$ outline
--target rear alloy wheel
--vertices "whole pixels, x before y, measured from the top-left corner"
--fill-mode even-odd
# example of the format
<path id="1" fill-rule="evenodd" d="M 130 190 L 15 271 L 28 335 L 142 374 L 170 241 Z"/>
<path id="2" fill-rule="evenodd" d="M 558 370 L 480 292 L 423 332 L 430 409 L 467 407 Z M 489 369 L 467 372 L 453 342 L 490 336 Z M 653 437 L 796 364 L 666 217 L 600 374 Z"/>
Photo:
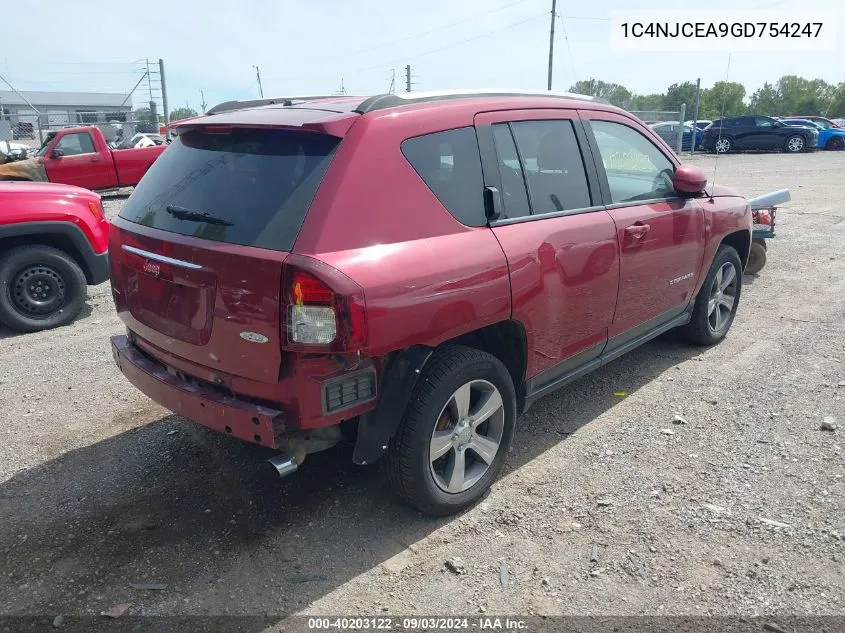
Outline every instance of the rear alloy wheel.
<path id="1" fill-rule="evenodd" d="M 806 144 L 804 137 L 800 135 L 793 135 L 788 138 L 785 143 L 784 148 L 786 152 L 793 153 L 798 153 L 804 151 Z"/>
<path id="2" fill-rule="evenodd" d="M 733 146 L 731 139 L 727 138 L 718 138 L 714 146 L 716 153 L 727 153 L 731 151 Z"/>
<path id="3" fill-rule="evenodd" d="M 61 250 L 43 245 L 27 245 L 11 249 L 0 261 L 0 321 L 11 329 L 23 332 L 32 332 L 64 325 L 72 321 L 80 311 L 85 301 L 87 286 L 84 274 L 76 262 Z"/>
<path id="4" fill-rule="evenodd" d="M 704 283 L 699 291 L 694 304 L 690 322 L 680 329 L 687 339 L 698 345 L 714 345 L 725 337 L 734 319 L 739 302 L 742 284 L 741 277 L 742 264 L 736 249 L 727 245 L 722 245 L 717 252 Z"/>
<path id="5" fill-rule="evenodd" d="M 480 350 L 462 347 L 450 347 L 437 352 L 423 369 L 401 426 L 390 443 L 382 465 L 388 484 L 407 502 L 427 514 L 443 516 L 457 512 L 477 501 L 491 485 L 501 469 L 512 438 L 516 413 L 514 386 L 509 373 L 498 359 Z"/>
<path id="6" fill-rule="evenodd" d="M 838 151 L 842 150 L 845 146 L 845 142 L 842 137 L 834 137 L 829 140 L 827 144 L 826 149 L 833 151 Z"/>

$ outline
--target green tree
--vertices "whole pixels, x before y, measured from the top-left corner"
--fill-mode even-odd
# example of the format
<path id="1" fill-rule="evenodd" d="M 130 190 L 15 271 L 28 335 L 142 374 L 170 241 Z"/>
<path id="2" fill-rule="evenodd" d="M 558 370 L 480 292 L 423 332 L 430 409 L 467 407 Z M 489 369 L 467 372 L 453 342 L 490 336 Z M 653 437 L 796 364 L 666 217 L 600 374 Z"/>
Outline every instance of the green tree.
<path id="1" fill-rule="evenodd" d="M 692 82 L 684 82 L 680 84 L 676 83 L 669 86 L 666 92 L 664 105 L 670 109 L 679 109 L 682 104 L 686 104 L 687 118 L 691 119 L 692 112 L 695 106 L 696 90 L 696 84 Z"/>
<path id="2" fill-rule="evenodd" d="M 779 116 L 783 114 L 782 100 L 778 89 L 767 81 L 763 86 L 753 93 L 750 99 L 749 106 L 749 111 L 759 114 L 773 116 Z"/>
<path id="3" fill-rule="evenodd" d="M 570 87 L 569 91 L 575 93 L 588 95 L 603 99 L 614 105 L 622 107 L 627 106 L 632 97 L 632 93 L 622 85 L 614 83 L 609 83 L 591 78 L 588 80 L 582 80 Z"/>
<path id="4" fill-rule="evenodd" d="M 777 83 L 781 104 L 781 114 L 790 115 L 819 115 L 826 112 L 834 95 L 835 89 L 824 81 L 820 79 L 809 80 L 793 75 L 788 75 L 780 78 Z"/>
<path id="5" fill-rule="evenodd" d="M 826 116 L 834 118 L 845 118 L 845 82 L 841 82 L 835 87 L 831 87 L 831 101 Z"/>
<path id="6" fill-rule="evenodd" d="M 141 107 L 135 109 L 132 114 L 132 120 L 138 122 L 150 122 L 151 118 L 151 111 L 149 107 Z"/>
<path id="7" fill-rule="evenodd" d="M 703 91 L 704 95 L 703 99 L 704 105 L 700 118 L 705 119 L 714 119 L 724 116 L 737 116 L 746 113 L 747 109 L 744 100 L 746 92 L 744 87 L 741 83 L 720 81 L 715 83 L 713 87 Z"/>
<path id="8" fill-rule="evenodd" d="M 641 95 L 633 95 L 630 101 L 628 108 L 629 110 L 638 111 L 658 111 L 664 109 L 665 96 L 664 94 L 654 93 L 653 94 Z"/>
<path id="9" fill-rule="evenodd" d="M 173 109 L 170 113 L 169 121 L 175 121 L 187 118 L 194 117 L 198 115 L 197 111 L 189 107 L 181 107 Z"/>

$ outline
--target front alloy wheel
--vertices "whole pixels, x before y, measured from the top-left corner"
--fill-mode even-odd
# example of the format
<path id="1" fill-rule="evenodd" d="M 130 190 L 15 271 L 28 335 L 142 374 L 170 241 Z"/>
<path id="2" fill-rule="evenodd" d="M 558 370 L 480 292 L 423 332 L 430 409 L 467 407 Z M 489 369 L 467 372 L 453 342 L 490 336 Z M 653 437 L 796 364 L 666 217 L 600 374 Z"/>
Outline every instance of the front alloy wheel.
<path id="1" fill-rule="evenodd" d="M 713 334 L 717 336 L 727 327 L 734 310 L 734 306 L 737 298 L 738 274 L 733 262 L 728 261 L 722 264 L 712 282 L 708 304 L 708 323 Z"/>
<path id="2" fill-rule="evenodd" d="M 679 329 L 689 342 L 699 345 L 714 345 L 725 337 L 734 319 L 739 303 L 742 286 L 741 279 L 742 262 L 735 248 L 724 243 L 718 249 L 705 279 L 693 305 L 689 323 Z"/>

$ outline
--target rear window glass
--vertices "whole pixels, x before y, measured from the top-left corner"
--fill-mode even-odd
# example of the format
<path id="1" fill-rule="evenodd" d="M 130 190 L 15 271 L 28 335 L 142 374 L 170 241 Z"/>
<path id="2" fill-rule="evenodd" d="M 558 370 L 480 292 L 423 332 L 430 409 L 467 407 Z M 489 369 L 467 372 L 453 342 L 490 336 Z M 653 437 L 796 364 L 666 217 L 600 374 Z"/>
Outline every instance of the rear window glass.
<path id="1" fill-rule="evenodd" d="M 189 236 L 243 245 L 286 251 L 292 248 L 300 227 L 340 139 L 322 134 L 280 130 L 234 128 L 230 133 L 212 134 L 193 129 L 182 133 L 154 163 L 121 211 L 120 217 L 139 224 Z"/>
<path id="2" fill-rule="evenodd" d="M 430 134 L 405 140 L 401 145 L 401 150 L 406 158 L 447 210 L 460 222 L 469 226 L 482 226 L 486 224 L 483 199 L 483 182 L 480 156 L 475 129 L 471 127 L 464 127 Z"/>

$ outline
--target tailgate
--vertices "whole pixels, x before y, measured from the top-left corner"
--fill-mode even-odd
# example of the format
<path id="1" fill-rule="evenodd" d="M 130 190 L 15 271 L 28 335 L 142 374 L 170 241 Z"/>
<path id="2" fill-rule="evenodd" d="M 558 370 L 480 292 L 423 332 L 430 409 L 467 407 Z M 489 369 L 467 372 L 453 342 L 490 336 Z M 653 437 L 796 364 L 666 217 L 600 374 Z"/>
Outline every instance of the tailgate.
<path id="1" fill-rule="evenodd" d="M 282 265 L 287 254 L 259 249 L 217 248 L 210 250 L 204 240 L 167 234 L 162 231 L 134 226 L 127 230 L 127 222 L 118 218 L 112 227 L 110 252 L 115 300 L 121 317 L 129 328 L 149 343 L 170 353 L 227 374 L 273 383 L 278 379 L 281 356 L 279 295 L 282 281 Z"/>
<path id="2" fill-rule="evenodd" d="M 154 164 L 126 204 L 113 226 L 110 242 L 113 291 L 118 312 L 129 328 L 151 345 L 215 371 L 269 383 L 277 383 L 281 362 L 281 335 L 285 326 L 281 313 L 282 267 L 339 139 L 311 132 L 235 128 L 220 134 L 194 130 L 183 132 Z"/>

